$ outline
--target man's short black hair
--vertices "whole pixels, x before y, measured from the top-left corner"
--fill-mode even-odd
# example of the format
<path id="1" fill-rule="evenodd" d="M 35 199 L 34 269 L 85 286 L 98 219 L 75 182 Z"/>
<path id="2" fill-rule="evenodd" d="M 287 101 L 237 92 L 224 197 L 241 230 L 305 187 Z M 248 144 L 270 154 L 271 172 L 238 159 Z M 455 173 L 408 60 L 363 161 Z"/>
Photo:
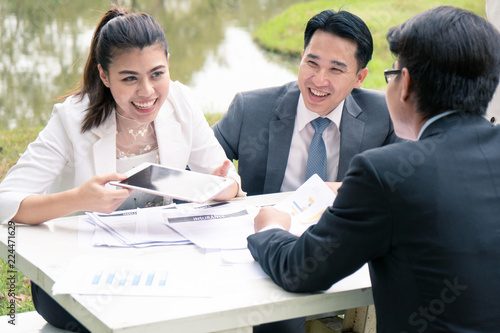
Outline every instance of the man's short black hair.
<path id="1" fill-rule="evenodd" d="M 349 12 L 342 10 L 338 12 L 331 10 L 326 10 L 311 18 L 308 22 L 304 34 L 304 50 L 306 49 L 314 33 L 319 30 L 329 33 L 336 36 L 352 40 L 357 43 L 357 49 L 355 55 L 358 65 L 358 70 L 366 67 L 369 61 L 371 60 L 373 52 L 373 41 L 371 33 L 364 21 L 357 16 Z"/>
<path id="2" fill-rule="evenodd" d="M 398 26 L 392 28 L 388 31 L 387 38 L 391 52 L 398 58 L 398 68 L 407 68 L 410 74 L 410 91 L 415 97 L 419 112 L 425 113 L 425 119 L 429 118 L 444 111 L 451 110 L 479 115 L 483 116 L 499 82 L 500 68 L 500 33 L 485 19 L 469 11 L 449 6 L 440 6 L 421 13 Z"/>

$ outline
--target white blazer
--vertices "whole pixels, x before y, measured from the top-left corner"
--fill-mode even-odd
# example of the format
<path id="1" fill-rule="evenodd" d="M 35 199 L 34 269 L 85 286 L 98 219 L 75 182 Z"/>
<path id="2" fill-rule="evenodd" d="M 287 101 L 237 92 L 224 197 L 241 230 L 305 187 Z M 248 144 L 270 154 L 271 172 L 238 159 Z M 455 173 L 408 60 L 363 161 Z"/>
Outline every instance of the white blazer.
<path id="1" fill-rule="evenodd" d="M 8 221 L 16 214 L 22 200 L 32 194 L 56 193 L 76 187 L 97 174 L 116 172 L 116 120 L 113 114 L 102 125 L 82 134 L 81 127 L 88 104 L 86 96 L 81 102 L 76 96 L 71 96 L 62 103 L 54 105 L 53 111 L 47 125 L 39 134 L 36 140 L 28 145 L 26 152 L 21 156 L 16 165 L 11 168 L 0 185 L 0 222 Z M 171 82 L 169 93 L 154 122 L 161 165 L 183 169 L 187 166 L 193 171 L 210 173 L 227 159 L 224 151 L 215 137 L 200 108 L 191 102 L 190 89 L 178 82 Z M 232 165 L 228 175 L 242 184 L 235 169 Z M 239 195 L 245 195 L 240 189 Z"/>

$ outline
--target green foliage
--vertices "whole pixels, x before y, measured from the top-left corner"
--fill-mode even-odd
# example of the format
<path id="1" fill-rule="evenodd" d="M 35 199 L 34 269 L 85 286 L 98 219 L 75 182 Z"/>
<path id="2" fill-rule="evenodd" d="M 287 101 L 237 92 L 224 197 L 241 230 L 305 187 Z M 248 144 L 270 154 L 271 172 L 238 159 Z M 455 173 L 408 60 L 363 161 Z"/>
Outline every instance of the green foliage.
<path id="1" fill-rule="evenodd" d="M 205 117 L 210 126 L 211 126 L 217 122 L 222 116 L 224 114 L 220 113 L 211 113 L 209 114 L 205 114 Z"/>
<path id="2" fill-rule="evenodd" d="M 15 269 L 13 270 L 9 269 L 7 262 L 1 259 L 0 260 L 0 316 L 9 314 L 9 310 L 10 300 L 13 299 L 15 306 L 15 312 L 20 313 L 35 310 L 31 296 L 30 281 L 24 275 Z M 11 284 L 15 286 L 15 290 L 12 294 L 13 297 L 9 297 L 9 292 L 12 292 L 11 288 L 12 288 Z"/>
<path id="3" fill-rule="evenodd" d="M 303 34 L 308 20 L 317 13 L 327 9 L 332 9 L 336 11 L 341 9 L 349 11 L 363 19 L 371 31 L 374 42 L 374 52 L 372 60 L 368 65 L 370 71 L 362 87 L 380 90 L 386 90 L 386 84 L 382 74 L 383 70 L 391 67 L 394 59 L 388 48 L 385 36 L 389 28 L 399 24 L 418 13 L 440 5 L 450 5 L 467 9 L 485 17 L 484 1 L 470 0 L 424 0 L 411 2 L 398 0 L 332 0 L 328 1 L 322 0 L 296 4 L 291 6 L 285 11 L 269 21 L 262 24 L 255 30 L 253 37 L 261 46 L 270 51 L 281 54 L 286 57 L 300 58 L 303 48 Z"/>
<path id="4" fill-rule="evenodd" d="M 5 174 L 17 161 L 20 156 L 26 149 L 27 145 L 35 139 L 42 128 L 40 125 L 36 127 L 20 128 L 12 130 L 0 130 L 0 181 L 4 178 Z"/>

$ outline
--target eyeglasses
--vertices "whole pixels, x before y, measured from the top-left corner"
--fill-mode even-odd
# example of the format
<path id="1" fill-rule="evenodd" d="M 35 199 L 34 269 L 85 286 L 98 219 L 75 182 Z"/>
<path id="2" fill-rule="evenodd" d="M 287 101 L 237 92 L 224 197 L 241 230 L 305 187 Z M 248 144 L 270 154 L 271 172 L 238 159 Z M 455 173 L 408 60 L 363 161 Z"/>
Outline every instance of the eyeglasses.
<path id="1" fill-rule="evenodd" d="M 399 75 L 402 71 L 401 69 L 386 69 L 385 71 L 384 69 L 384 74 L 385 80 L 387 84 L 389 83 L 393 76 Z"/>

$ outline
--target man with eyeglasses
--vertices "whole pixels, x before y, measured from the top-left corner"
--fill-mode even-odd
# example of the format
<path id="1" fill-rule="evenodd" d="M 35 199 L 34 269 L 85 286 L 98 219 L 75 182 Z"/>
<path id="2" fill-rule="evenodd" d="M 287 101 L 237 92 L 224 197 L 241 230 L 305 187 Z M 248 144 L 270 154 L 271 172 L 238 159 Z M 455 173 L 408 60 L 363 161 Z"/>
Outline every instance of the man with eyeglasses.
<path id="1" fill-rule="evenodd" d="M 400 137 L 412 140 L 367 151 L 356 156 L 353 160 L 333 205 L 326 210 L 317 225 L 311 227 L 299 238 L 286 231 L 290 225 L 290 216 L 271 207 L 262 208 L 254 220 L 257 233 L 248 237 L 249 248 L 254 258 L 277 284 L 292 292 L 314 292 L 328 289 L 331 285 L 360 268 L 365 262 L 369 263 L 377 321 L 377 332 L 498 332 L 500 325 L 500 245 L 500 128 L 483 117 L 500 78 L 500 34 L 488 21 L 469 11 L 449 6 L 441 6 L 424 12 L 389 30 L 387 38 L 391 52 L 398 58 L 393 68 L 384 72 L 388 84 L 386 98 L 395 131 Z M 311 258 L 316 260 L 314 270 L 310 266 Z"/>

